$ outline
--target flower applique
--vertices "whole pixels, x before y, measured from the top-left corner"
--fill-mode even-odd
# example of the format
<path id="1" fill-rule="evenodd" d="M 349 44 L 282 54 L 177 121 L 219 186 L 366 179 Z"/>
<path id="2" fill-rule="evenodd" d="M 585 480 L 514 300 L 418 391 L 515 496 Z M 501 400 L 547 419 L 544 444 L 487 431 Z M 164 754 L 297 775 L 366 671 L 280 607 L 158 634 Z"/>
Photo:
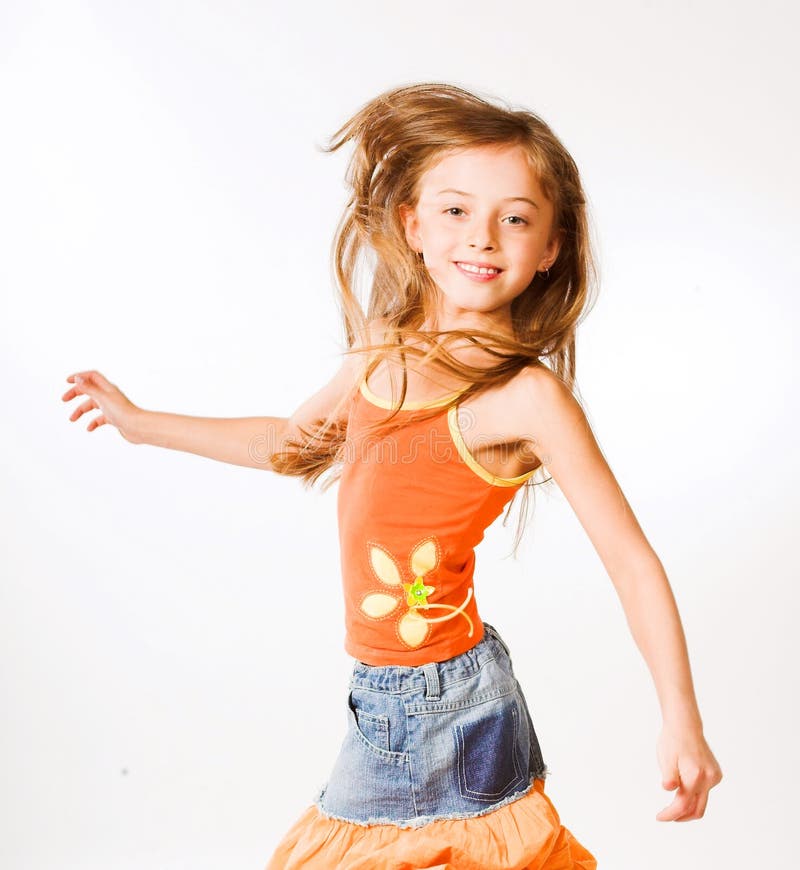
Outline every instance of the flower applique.
<path id="1" fill-rule="evenodd" d="M 365 595 L 360 604 L 361 611 L 371 619 L 382 619 L 396 612 L 403 600 L 408 608 L 397 620 L 396 629 L 398 637 L 410 648 L 418 648 L 429 638 L 432 624 L 447 621 L 461 615 L 467 620 L 469 627 L 468 636 L 472 636 L 474 628 L 471 618 L 464 611 L 473 594 L 471 587 L 464 601 L 458 608 L 452 605 L 429 603 L 428 598 L 436 593 L 436 587 L 425 583 L 425 577 L 437 567 L 439 560 L 439 553 L 436 540 L 430 536 L 416 544 L 410 554 L 409 561 L 413 582 L 404 582 L 399 563 L 388 549 L 374 543 L 368 543 L 368 553 L 371 566 L 378 579 L 391 591 L 371 592 Z M 453 611 L 445 616 L 431 618 L 424 616 L 420 611 L 443 609 Z M 405 592 L 404 599 L 401 590 Z"/>

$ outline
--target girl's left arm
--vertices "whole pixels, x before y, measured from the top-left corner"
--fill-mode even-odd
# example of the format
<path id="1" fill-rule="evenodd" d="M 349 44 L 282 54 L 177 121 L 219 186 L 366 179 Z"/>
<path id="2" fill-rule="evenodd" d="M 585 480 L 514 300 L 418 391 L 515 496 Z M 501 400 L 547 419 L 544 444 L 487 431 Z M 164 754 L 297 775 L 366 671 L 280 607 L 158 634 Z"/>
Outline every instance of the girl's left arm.
<path id="1" fill-rule="evenodd" d="M 539 367 L 524 371 L 515 382 L 521 393 L 515 406 L 522 409 L 520 425 L 526 427 L 520 436 L 546 467 L 575 512 L 604 565 L 621 601 L 631 633 L 652 674 L 662 714 L 663 726 L 657 742 L 657 757 L 662 773 L 662 786 L 668 790 L 679 789 L 671 804 L 656 814 L 657 821 L 686 821 L 704 816 L 709 790 L 721 781 L 722 771 L 704 737 L 702 721 L 694 691 L 685 637 L 674 596 L 663 566 L 640 527 L 629 504 L 599 448 L 582 408 L 563 382 L 547 368 Z"/>

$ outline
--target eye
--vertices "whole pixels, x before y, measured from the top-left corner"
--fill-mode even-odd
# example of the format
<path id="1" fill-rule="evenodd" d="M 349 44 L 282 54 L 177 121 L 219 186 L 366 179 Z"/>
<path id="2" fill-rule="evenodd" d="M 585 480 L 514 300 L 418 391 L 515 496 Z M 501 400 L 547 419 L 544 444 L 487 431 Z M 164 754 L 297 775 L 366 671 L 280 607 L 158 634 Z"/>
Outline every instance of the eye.
<path id="1" fill-rule="evenodd" d="M 528 223 L 526 220 L 518 216 L 512 215 L 513 216 L 509 216 L 509 217 L 521 222 L 522 223 L 515 223 L 511 225 L 518 226 L 523 225 Z"/>
<path id="2" fill-rule="evenodd" d="M 452 207 L 445 210 L 445 213 L 448 214 L 454 211 L 458 211 L 460 212 L 464 210 L 459 207 Z"/>

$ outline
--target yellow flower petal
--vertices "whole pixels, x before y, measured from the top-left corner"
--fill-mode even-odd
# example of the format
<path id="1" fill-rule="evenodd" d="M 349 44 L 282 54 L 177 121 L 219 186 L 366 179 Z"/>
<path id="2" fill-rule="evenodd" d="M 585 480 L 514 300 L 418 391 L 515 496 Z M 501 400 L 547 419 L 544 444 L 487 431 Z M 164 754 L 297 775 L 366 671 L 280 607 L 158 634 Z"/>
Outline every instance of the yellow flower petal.
<path id="1" fill-rule="evenodd" d="M 398 621 L 398 633 L 402 640 L 409 646 L 414 648 L 420 646 L 426 639 L 429 633 L 430 629 L 426 620 L 417 614 L 415 610 L 410 610 Z"/>
<path id="2" fill-rule="evenodd" d="M 399 600 L 390 594 L 382 593 L 369 593 L 362 601 L 360 606 L 362 611 L 368 616 L 372 618 L 381 618 L 388 615 L 394 611 L 399 604 Z"/>
<path id="3" fill-rule="evenodd" d="M 394 558 L 383 548 L 373 544 L 369 548 L 369 554 L 371 563 L 374 570 L 379 579 L 384 583 L 391 586 L 399 586 L 402 581 L 400 570 Z"/>
<path id="4" fill-rule="evenodd" d="M 410 563 L 412 571 L 415 577 L 422 576 L 435 568 L 438 562 L 438 551 L 434 539 L 428 538 L 419 543 L 412 552 L 410 558 Z"/>

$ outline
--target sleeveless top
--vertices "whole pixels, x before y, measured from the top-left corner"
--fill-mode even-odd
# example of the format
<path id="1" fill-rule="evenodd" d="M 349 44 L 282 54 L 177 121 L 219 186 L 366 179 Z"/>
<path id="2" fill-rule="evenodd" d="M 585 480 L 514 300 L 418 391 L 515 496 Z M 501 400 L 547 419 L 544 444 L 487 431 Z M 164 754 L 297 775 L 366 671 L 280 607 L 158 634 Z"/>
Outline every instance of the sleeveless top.
<path id="1" fill-rule="evenodd" d="M 351 404 L 337 503 L 342 579 L 345 602 L 345 651 L 367 665 L 419 665 L 447 659 L 465 652 L 483 639 L 483 624 L 478 614 L 473 587 L 475 549 L 487 529 L 535 469 L 514 478 L 500 478 L 481 466 L 468 450 L 459 427 L 457 404 L 425 421 L 415 421 L 413 411 L 438 407 L 464 391 L 452 393 L 432 401 L 406 401 L 391 422 L 405 425 L 386 434 L 363 431 L 365 426 L 385 418 L 394 405 L 371 391 L 363 377 Z"/>

